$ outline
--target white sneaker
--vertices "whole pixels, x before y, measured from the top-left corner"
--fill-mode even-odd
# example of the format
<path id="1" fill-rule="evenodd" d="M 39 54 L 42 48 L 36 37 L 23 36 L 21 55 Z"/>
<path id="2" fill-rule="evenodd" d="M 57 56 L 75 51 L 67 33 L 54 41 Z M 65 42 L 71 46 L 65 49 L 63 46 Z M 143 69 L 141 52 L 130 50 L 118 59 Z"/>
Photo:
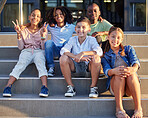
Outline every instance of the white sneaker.
<path id="1" fill-rule="evenodd" d="M 55 71 L 54 67 L 50 67 L 48 72 L 48 76 L 51 77 L 52 77 L 56 74 L 55 73 L 54 69 Z"/>
<path id="2" fill-rule="evenodd" d="M 99 95 L 98 91 L 98 87 L 92 87 L 91 86 L 90 91 L 89 97 L 92 98 L 97 98 Z"/>
<path id="3" fill-rule="evenodd" d="M 65 97 L 74 97 L 72 96 L 76 95 L 76 93 L 75 88 L 70 85 L 68 85 L 67 88 L 67 92 L 65 93 Z"/>

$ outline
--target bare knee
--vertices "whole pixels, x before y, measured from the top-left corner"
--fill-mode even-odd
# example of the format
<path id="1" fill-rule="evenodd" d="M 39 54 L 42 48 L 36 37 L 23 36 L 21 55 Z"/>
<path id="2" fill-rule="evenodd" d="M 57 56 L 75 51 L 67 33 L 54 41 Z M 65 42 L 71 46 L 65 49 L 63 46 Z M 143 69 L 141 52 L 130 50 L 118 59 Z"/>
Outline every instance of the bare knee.
<path id="1" fill-rule="evenodd" d="M 116 90 L 116 92 L 118 93 L 118 92 L 121 92 L 121 96 L 123 96 L 124 95 L 124 91 L 125 91 L 124 88 L 125 88 L 125 78 L 124 79 L 119 76 L 114 76 L 112 77 L 110 85 L 111 85 L 112 90 L 114 93 L 115 97 L 117 94 L 115 93 L 115 90 Z M 117 92 L 117 91 L 119 91 Z"/>
<path id="2" fill-rule="evenodd" d="M 101 59 L 99 55 L 94 55 L 92 61 L 92 63 L 101 63 Z"/>
<path id="3" fill-rule="evenodd" d="M 112 78 L 114 82 L 114 83 L 118 83 L 119 86 L 124 83 L 125 85 L 125 78 L 123 78 L 119 76 L 113 76 Z"/>
<path id="4" fill-rule="evenodd" d="M 139 81 L 138 77 L 136 73 L 133 74 L 128 77 L 127 78 L 127 82 L 135 82 Z"/>
<path id="5" fill-rule="evenodd" d="M 60 65 L 66 65 L 64 64 L 69 63 L 69 57 L 66 55 L 62 55 L 60 58 Z"/>

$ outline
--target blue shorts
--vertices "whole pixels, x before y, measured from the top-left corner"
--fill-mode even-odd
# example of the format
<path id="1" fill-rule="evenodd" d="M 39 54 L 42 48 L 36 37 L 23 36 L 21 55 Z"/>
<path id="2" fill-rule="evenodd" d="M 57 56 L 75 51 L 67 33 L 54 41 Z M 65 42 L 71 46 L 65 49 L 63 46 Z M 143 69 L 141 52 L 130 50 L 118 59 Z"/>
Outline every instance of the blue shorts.
<path id="1" fill-rule="evenodd" d="M 75 70 L 71 73 L 73 73 L 73 76 L 87 76 L 88 72 L 89 72 L 88 69 L 88 63 L 84 62 L 78 62 L 72 61 L 74 62 Z"/>

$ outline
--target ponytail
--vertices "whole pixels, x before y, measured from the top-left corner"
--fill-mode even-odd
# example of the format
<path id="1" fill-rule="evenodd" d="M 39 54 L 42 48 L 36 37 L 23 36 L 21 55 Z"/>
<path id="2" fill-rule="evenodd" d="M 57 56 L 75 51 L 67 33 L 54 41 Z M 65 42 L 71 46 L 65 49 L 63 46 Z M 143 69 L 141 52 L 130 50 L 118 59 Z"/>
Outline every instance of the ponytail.
<path id="1" fill-rule="evenodd" d="M 120 45 L 121 49 L 122 49 L 121 54 L 121 56 L 125 56 L 124 47 L 121 43 Z"/>

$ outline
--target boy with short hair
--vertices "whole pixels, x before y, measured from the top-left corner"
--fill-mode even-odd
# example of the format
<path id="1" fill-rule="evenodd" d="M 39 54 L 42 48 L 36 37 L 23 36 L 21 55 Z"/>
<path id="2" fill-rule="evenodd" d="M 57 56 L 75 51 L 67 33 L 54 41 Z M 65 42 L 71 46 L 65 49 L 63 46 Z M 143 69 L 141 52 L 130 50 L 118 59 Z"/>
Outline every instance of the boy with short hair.
<path id="1" fill-rule="evenodd" d="M 99 75 L 101 65 L 101 61 L 100 56 L 102 56 L 103 53 L 101 48 L 94 37 L 90 36 L 87 36 L 87 33 L 91 31 L 90 25 L 90 21 L 85 17 L 83 17 L 78 19 L 75 29 L 77 36 L 71 37 L 67 44 L 61 49 L 60 53 L 61 55 L 60 60 L 60 64 L 61 70 L 68 85 L 67 88 L 67 92 L 65 93 L 65 97 L 71 97 L 75 95 L 76 93 L 74 86 L 72 82 L 71 75 L 71 71 L 73 72 L 80 73 L 86 71 L 91 71 L 92 82 L 90 88 L 90 92 L 89 97 L 98 97 L 98 90 L 97 92 L 98 87 L 96 87 L 97 82 Z"/>

